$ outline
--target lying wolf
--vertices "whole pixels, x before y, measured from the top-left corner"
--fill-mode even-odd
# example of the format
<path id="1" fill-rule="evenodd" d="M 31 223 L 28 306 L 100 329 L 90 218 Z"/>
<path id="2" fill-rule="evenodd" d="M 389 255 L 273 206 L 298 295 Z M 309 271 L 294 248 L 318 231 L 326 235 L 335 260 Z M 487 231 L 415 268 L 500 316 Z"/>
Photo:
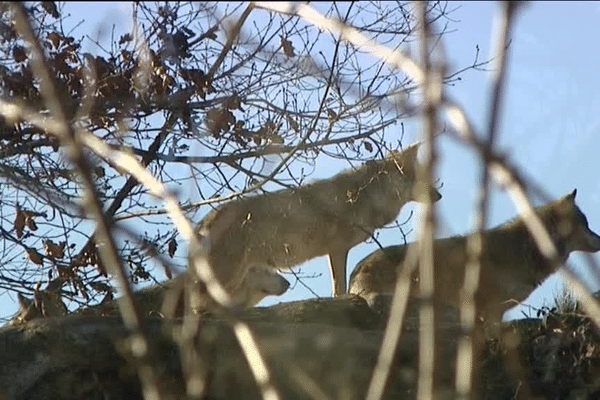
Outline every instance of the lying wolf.
<path id="1" fill-rule="evenodd" d="M 34 294 L 34 298 L 30 299 L 20 293 L 17 294 L 20 309 L 7 323 L 8 326 L 15 326 L 22 325 L 31 320 L 42 318 L 56 317 L 66 315 L 67 309 L 61 298 L 60 291 L 63 282 L 58 278 L 50 281 L 45 289 L 40 290 L 40 284 L 37 285 Z"/>
<path id="2" fill-rule="evenodd" d="M 320 180 L 294 189 L 288 189 L 234 200 L 209 213 L 198 226 L 198 233 L 209 240 L 210 246 L 207 260 L 214 270 L 218 280 L 231 293 L 238 290 L 251 267 L 266 267 L 274 269 L 287 269 L 319 256 L 328 255 L 334 297 L 346 293 L 346 265 L 348 250 L 369 238 L 375 230 L 394 221 L 402 207 L 407 203 L 415 199 L 415 192 L 418 145 L 414 145 L 401 152 L 392 152 L 383 160 L 368 162 L 361 167 L 343 172 L 329 179 Z M 441 195 L 434 189 L 430 187 L 434 201 L 440 200 Z M 193 259 L 194 252 L 190 251 L 190 266 Z"/>
<path id="3" fill-rule="evenodd" d="M 173 311 L 166 316 L 182 317 L 184 310 L 182 291 L 184 285 L 189 296 L 191 309 L 196 313 L 201 314 L 211 310 L 213 306 L 213 302 L 209 300 L 206 294 L 185 273 L 164 284 L 142 289 L 133 293 L 134 300 L 143 316 L 163 316 L 165 312 L 165 299 L 169 298 L 169 293 L 174 293 L 175 299 Z M 9 326 L 23 325 L 29 321 L 39 318 L 56 317 L 66 315 L 67 309 L 61 299 L 60 292 L 61 284 L 59 278 L 50 282 L 46 289 L 36 292 L 37 299 L 33 300 L 18 294 L 20 308 L 16 315 L 8 322 Z M 259 303 L 264 297 L 271 295 L 282 295 L 288 288 L 290 284 L 285 278 L 270 269 L 262 268 L 250 268 L 243 285 L 235 292 L 233 296 L 237 303 L 246 308 L 252 307 Z M 80 309 L 73 313 L 79 315 L 90 315 L 107 316 L 119 314 L 117 300 L 113 300 L 106 303 Z"/>
<path id="4" fill-rule="evenodd" d="M 485 232 L 480 280 L 475 299 L 478 315 L 487 321 L 499 322 L 504 312 L 516 304 L 510 300 L 520 302 L 527 298 L 533 290 L 555 271 L 554 267 L 539 251 L 523 221 L 522 216 Z M 593 253 L 600 250 L 600 237 L 589 228 L 587 218 L 575 203 L 576 190 L 562 198 L 539 207 L 535 211 L 550 234 L 559 252 L 563 264 L 572 251 L 581 251 Z M 393 294 L 398 269 L 404 259 L 408 245 L 401 245 L 379 249 L 360 261 L 351 275 L 349 289 L 350 293 L 359 295 L 371 302 L 380 294 Z M 468 260 L 467 237 L 462 236 L 434 240 L 435 284 L 434 303 L 448 302 L 459 307 L 461 289 L 463 285 L 465 266 Z"/>

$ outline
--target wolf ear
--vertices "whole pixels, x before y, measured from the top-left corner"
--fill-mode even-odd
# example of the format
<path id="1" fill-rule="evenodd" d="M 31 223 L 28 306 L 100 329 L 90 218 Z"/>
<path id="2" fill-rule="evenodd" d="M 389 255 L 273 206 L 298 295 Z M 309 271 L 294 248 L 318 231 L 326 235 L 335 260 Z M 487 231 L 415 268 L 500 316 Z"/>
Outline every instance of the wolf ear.
<path id="1" fill-rule="evenodd" d="M 566 196 L 566 199 L 571 200 L 569 201 L 574 202 L 577 193 L 577 189 L 574 189 L 573 192 L 572 192 Z"/>
<path id="2" fill-rule="evenodd" d="M 18 300 L 19 304 L 19 311 L 25 311 L 30 307 L 33 302 L 34 301 L 27 298 L 20 293 L 17 293 Z"/>
<path id="3" fill-rule="evenodd" d="M 405 149 L 402 153 L 403 158 L 416 162 L 419 148 L 422 142 L 418 142 L 411 145 Z"/>
<path id="4" fill-rule="evenodd" d="M 407 147 L 401 151 L 389 151 L 386 158 L 395 158 L 399 157 L 405 161 L 409 161 L 416 162 L 417 160 L 418 150 L 420 146 L 421 142 L 417 142 Z"/>

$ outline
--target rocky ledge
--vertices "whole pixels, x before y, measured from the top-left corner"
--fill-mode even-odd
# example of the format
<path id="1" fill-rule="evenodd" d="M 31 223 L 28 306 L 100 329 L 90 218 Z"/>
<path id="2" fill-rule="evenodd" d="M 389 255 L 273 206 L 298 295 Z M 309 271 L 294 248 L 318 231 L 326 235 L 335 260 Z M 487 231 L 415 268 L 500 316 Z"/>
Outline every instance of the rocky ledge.
<path id="1" fill-rule="evenodd" d="M 236 339 L 230 323 L 215 317 L 203 318 L 194 335 L 182 335 L 179 324 L 151 318 L 144 321 L 150 349 L 142 359 L 131 357 L 131 337 L 118 317 L 71 316 L 33 321 L 23 326 L 0 328 L 0 400 L 24 399 L 143 399 L 139 375 L 151 366 L 161 399 L 187 397 L 215 399 L 261 399 L 262 395 Z M 386 325 L 388 304 L 384 301 L 371 308 L 360 298 L 345 297 L 338 299 L 320 299 L 301 301 L 248 310 L 243 316 L 254 332 L 271 369 L 274 384 L 283 399 L 360 399 L 365 397 Z M 550 399 L 577 399 L 600 398 L 600 337 L 595 326 L 585 316 L 548 314 L 542 319 L 529 319 L 502 324 L 502 340 L 488 340 L 478 376 L 481 383 L 480 399 L 508 399 L 524 395 Z M 388 399 L 414 399 L 418 377 L 418 318 L 416 305 L 411 304 L 385 394 Z M 456 343 L 460 333 L 455 312 L 449 309 L 436 329 L 440 341 L 438 394 L 440 398 L 453 398 Z M 517 359 L 519 375 L 506 373 L 506 368 L 511 362 L 504 356 L 512 351 Z"/>

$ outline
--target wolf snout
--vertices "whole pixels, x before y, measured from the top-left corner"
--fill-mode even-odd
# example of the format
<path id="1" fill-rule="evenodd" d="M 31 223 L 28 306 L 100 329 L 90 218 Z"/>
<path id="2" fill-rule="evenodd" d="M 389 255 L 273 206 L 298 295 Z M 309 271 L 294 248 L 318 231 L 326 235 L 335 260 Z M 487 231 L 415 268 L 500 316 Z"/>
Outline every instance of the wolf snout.
<path id="1" fill-rule="evenodd" d="M 414 192 L 413 196 L 418 196 L 419 191 L 423 191 L 427 192 L 428 191 L 433 201 L 434 202 L 435 202 L 439 201 L 442 197 L 441 193 L 436 189 L 435 188 L 425 184 L 424 182 L 415 182 L 413 188 Z M 416 197 L 412 198 L 418 201 L 422 201 Z"/>
<path id="2" fill-rule="evenodd" d="M 596 252 L 600 251 L 600 235 L 597 234 L 591 230 L 592 229 L 587 228 L 585 233 L 586 235 L 586 239 L 588 247 L 589 246 L 587 251 L 592 252 Z"/>
<path id="3" fill-rule="evenodd" d="M 279 275 L 280 281 L 280 292 L 275 295 L 281 295 L 285 293 L 289 287 L 290 285 L 289 281 L 284 278 L 280 276 Z"/>
<path id="4" fill-rule="evenodd" d="M 434 202 L 435 202 L 441 199 L 442 197 L 442 195 L 434 188 L 431 189 L 432 193 L 432 198 Z"/>

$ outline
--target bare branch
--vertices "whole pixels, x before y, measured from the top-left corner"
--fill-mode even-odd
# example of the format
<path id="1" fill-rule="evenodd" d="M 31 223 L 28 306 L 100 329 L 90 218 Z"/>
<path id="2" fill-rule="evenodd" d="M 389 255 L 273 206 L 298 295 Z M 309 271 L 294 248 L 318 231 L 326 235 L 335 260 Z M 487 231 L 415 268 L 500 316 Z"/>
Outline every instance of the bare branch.
<path id="1" fill-rule="evenodd" d="M 507 61 L 507 46 L 515 9 L 514 3 L 504 3 L 504 8 L 498 30 L 495 35 L 496 43 L 495 60 L 496 64 L 493 70 L 491 95 L 488 114 L 488 128 L 486 138 L 486 150 L 483 154 L 481 164 L 479 196 L 475 207 L 474 230 L 467 243 L 469 251 L 469 260 L 465 268 L 465 275 L 462 302 L 460 312 L 464 335 L 459 342 L 456 364 L 457 368 L 456 383 L 459 398 L 469 398 L 472 389 L 471 385 L 475 371 L 474 357 L 480 357 L 480 354 L 472 354 L 480 349 L 481 345 L 473 346 L 473 340 L 479 340 L 475 336 L 476 307 L 477 303 L 476 294 L 479 283 L 484 241 L 484 237 L 487 219 L 490 188 L 489 181 L 489 160 L 485 156 L 493 151 L 496 136 L 499 114 L 500 103 L 502 99 Z"/>

